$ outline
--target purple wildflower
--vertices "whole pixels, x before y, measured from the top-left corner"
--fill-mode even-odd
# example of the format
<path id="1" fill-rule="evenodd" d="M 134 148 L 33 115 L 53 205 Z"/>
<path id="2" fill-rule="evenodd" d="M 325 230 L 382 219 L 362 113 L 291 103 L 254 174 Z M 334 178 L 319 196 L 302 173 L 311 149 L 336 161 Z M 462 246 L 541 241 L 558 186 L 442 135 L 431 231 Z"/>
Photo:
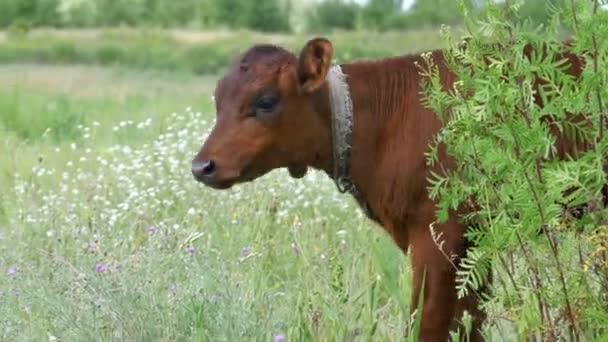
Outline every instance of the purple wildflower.
<path id="1" fill-rule="evenodd" d="M 249 256 L 251 253 L 251 248 L 249 247 L 245 247 L 241 249 L 241 256 L 245 258 Z"/>
<path id="2" fill-rule="evenodd" d="M 216 303 L 220 300 L 220 296 L 216 294 L 211 297 L 211 301 L 212 303 Z"/>
<path id="3" fill-rule="evenodd" d="M 147 232 L 150 234 L 152 234 L 156 233 L 158 229 L 156 228 L 158 227 L 152 226 L 151 226 L 147 228 Z"/>
<path id="4" fill-rule="evenodd" d="M 196 253 L 196 249 L 193 247 L 191 246 L 187 248 L 186 251 L 189 255 L 193 256 Z"/>
<path id="5" fill-rule="evenodd" d="M 17 268 L 15 267 L 10 267 L 7 271 L 7 275 L 12 278 L 14 278 L 16 276 L 17 272 Z"/>
<path id="6" fill-rule="evenodd" d="M 107 271 L 107 266 L 101 263 L 97 263 L 95 267 L 95 271 L 98 273 L 103 273 Z"/>
<path id="7" fill-rule="evenodd" d="M 284 342 L 285 340 L 285 336 L 280 334 L 279 335 L 275 335 L 273 338 L 273 342 Z"/>

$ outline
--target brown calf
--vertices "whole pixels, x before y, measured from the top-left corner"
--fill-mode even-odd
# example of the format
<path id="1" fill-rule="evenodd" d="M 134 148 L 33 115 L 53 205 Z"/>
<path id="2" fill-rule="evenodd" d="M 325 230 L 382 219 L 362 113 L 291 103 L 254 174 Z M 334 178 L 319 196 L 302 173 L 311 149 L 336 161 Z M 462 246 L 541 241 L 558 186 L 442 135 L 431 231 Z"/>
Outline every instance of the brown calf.
<path id="1" fill-rule="evenodd" d="M 421 104 L 419 70 L 415 63 L 424 63 L 420 55 L 341 65 L 341 70 L 332 69 L 331 62 L 333 50 L 332 44 L 327 39 L 313 39 L 306 44 L 299 57 L 279 47 L 268 45 L 257 45 L 248 50 L 219 82 L 215 94 L 217 120 L 212 132 L 192 163 L 192 172 L 196 179 L 213 188 L 224 189 L 240 182 L 250 181 L 274 169 L 287 167 L 293 177 L 302 177 L 309 167 L 326 171 L 343 189 L 351 191 L 371 218 L 385 228 L 404 252 L 410 251 L 413 271 L 413 306 L 417 304 L 425 270 L 426 278 L 420 338 L 425 341 L 446 341 L 464 309 L 474 316 L 474 340 L 481 340 L 480 328 L 485 318 L 484 313 L 478 309 L 476 294 L 458 301 L 455 289 L 455 270 L 443 253 L 463 257 L 468 246 L 464 236 L 467 227 L 458 222 L 456 213 L 452 213 L 448 223 L 434 225 L 435 232 L 443 234 L 444 252 L 437 249 L 428 226 L 435 221 L 435 203 L 427 197 L 427 178 L 432 170 L 426 165 L 424 153 L 441 124 L 436 115 Z M 432 57 L 439 69 L 444 87 L 450 87 L 455 78 L 445 65 L 442 51 L 432 51 Z M 454 162 L 443 153 L 443 167 L 451 167 Z M 346 75 L 347 93 L 341 80 Z"/>

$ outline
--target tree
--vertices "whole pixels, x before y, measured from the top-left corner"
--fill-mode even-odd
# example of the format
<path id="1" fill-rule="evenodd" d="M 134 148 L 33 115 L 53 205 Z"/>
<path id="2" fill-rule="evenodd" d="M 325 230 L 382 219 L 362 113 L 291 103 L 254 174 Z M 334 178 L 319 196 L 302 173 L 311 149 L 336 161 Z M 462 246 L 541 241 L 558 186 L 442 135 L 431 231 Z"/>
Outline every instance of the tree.
<path id="1" fill-rule="evenodd" d="M 58 11 L 60 3 L 60 0 L 2 0 L 0 3 L 0 27 L 7 27 L 16 21 L 26 22 L 28 25 L 35 26 L 56 26 L 61 23 Z"/>
<path id="2" fill-rule="evenodd" d="M 422 1 L 418 0 L 413 4 L 408 13 L 408 17 L 415 26 L 438 26 L 443 24 L 452 25 L 462 22 L 462 16 L 459 7 L 459 1 L 453 0 L 426 0 Z M 471 1 L 466 1 L 465 5 L 470 8 L 472 7 Z"/>
<path id="3" fill-rule="evenodd" d="M 342 0 L 327 0 L 320 3 L 311 10 L 308 14 L 308 25 L 310 29 L 319 30 L 324 30 L 337 28 L 347 30 L 352 30 L 356 28 L 357 20 L 361 9 L 360 6 L 355 3 Z"/>
<path id="4" fill-rule="evenodd" d="M 257 0 L 255 1 L 247 2 L 248 6 L 245 16 L 245 23 L 248 28 L 265 32 L 286 32 L 290 31 L 288 4 L 284 4 L 277 0 Z"/>
<path id="5" fill-rule="evenodd" d="M 364 27 L 368 28 L 384 30 L 393 17 L 400 15 L 402 12 L 402 8 L 403 0 L 370 0 L 368 4 L 364 8 L 362 12 L 362 22 Z"/>

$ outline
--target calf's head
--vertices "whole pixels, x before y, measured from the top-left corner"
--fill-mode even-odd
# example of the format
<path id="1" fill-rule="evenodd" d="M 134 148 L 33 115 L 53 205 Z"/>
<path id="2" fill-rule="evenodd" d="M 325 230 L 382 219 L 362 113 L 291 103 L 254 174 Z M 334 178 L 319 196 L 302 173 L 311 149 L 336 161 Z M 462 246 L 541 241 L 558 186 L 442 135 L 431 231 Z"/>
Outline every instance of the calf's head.
<path id="1" fill-rule="evenodd" d="M 328 168 L 325 164 L 331 161 L 331 131 L 325 82 L 331 63 L 333 48 L 329 40 L 318 38 L 308 42 L 301 51 L 299 58 L 282 48 L 270 45 L 255 45 L 239 58 L 223 78 L 218 81 L 215 91 L 216 122 L 209 136 L 192 162 L 192 172 L 194 177 L 208 186 L 219 189 L 229 188 L 236 183 L 252 180 L 274 169 L 286 167 L 293 177 L 302 177 L 309 166 Z"/>

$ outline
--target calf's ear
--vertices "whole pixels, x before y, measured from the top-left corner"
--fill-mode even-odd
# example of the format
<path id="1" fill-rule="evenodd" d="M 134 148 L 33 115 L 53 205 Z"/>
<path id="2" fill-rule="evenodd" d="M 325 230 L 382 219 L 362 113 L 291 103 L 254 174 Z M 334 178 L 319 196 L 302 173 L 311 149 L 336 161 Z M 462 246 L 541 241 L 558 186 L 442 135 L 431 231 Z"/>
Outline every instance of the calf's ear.
<path id="1" fill-rule="evenodd" d="M 305 45 L 300 54 L 298 70 L 298 77 L 300 86 L 303 92 L 308 93 L 314 92 L 322 86 L 324 82 L 331 65 L 331 61 L 333 53 L 333 47 L 330 41 L 324 38 L 316 38 L 311 40 Z"/>

